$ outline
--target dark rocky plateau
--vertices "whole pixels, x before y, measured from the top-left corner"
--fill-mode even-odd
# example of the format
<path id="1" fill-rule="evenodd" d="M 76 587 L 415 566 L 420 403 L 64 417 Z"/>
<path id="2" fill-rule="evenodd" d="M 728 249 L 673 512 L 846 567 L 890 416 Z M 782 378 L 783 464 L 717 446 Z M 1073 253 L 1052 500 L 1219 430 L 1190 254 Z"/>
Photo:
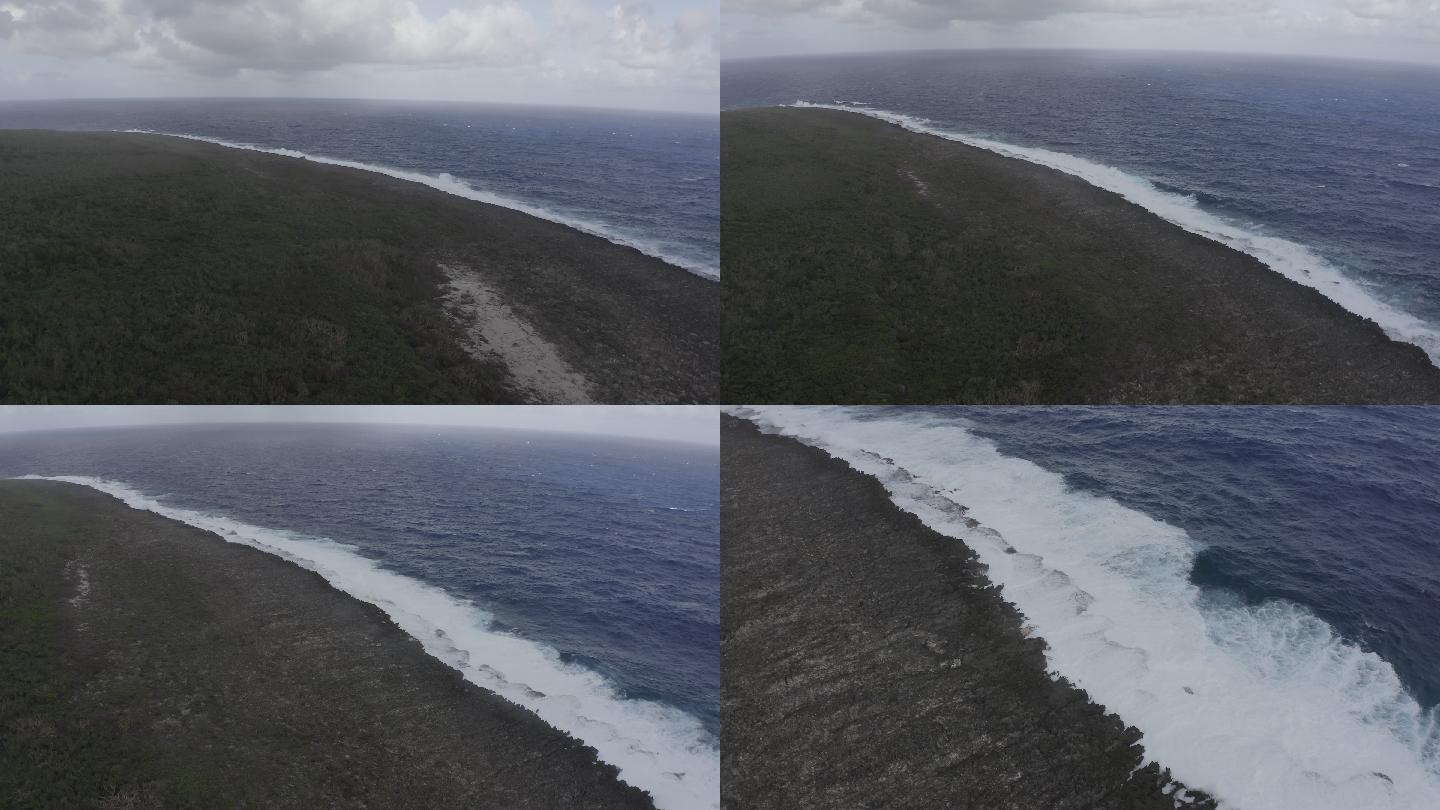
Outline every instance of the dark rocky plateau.
<path id="1" fill-rule="evenodd" d="M 722 112 L 723 402 L 804 403 L 1023 404 L 1440 403 L 1440 373 L 1419 348 L 1389 339 L 1375 323 L 1352 314 L 1311 288 L 1290 281 L 1250 256 L 1186 231 L 1110 192 L 1058 171 L 845 111 L 767 107 Z"/>
<path id="2" fill-rule="evenodd" d="M 964 544 L 936 533 L 892 504 L 880 484 L 819 451 L 786 438 L 763 435 L 748 423 L 726 416 L 722 424 L 722 772 L 725 808 L 969 808 L 975 810 L 1174 809 L 1179 786 L 1155 763 L 1142 767 L 1141 734 L 1089 700 L 1085 692 L 1047 675 L 1042 641 L 1024 635 L 1020 615 L 985 578 L 983 568 Z M 1193 791 L 1187 807 L 1214 808 L 1210 799 Z"/>
<path id="3" fill-rule="evenodd" d="M 318 575 L 278 558 L 123 503 L 84 487 L 49 481 L 0 481 L 0 806 L 20 808 L 288 807 L 457 808 L 652 808 L 648 795 L 618 781 L 614 768 L 596 760 L 594 751 L 498 696 L 468 683 L 398 628 L 378 609 L 335 590 Z"/>
<path id="4" fill-rule="evenodd" d="M 511 374 L 515 364 L 466 349 L 466 330 L 447 309 L 448 284 L 440 265 L 466 268 L 589 383 L 589 400 L 624 403 L 706 403 L 718 401 L 720 286 L 633 249 L 513 210 L 461 198 L 382 174 L 171 137 L 145 134 L 4 130 L 0 132 L 0 403 L 502 403 L 537 399 Z"/>

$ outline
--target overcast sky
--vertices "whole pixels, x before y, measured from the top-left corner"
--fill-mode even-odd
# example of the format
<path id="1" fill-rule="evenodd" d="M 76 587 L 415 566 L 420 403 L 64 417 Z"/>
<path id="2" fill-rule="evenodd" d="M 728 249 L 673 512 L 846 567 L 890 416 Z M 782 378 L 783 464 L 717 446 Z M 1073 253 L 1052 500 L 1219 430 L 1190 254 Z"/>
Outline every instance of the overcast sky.
<path id="1" fill-rule="evenodd" d="M 716 446 L 719 442 L 719 409 L 709 406 L 0 406 L 0 433 L 91 427 L 200 423 L 233 423 L 244 422 L 293 423 L 297 422 L 430 425 L 453 425 L 541 430 L 688 442 Z"/>
<path id="2" fill-rule="evenodd" d="M 267 96 L 426 99 L 540 103 L 710 112 L 718 108 L 718 55 L 715 48 L 716 0 L 0 0 L 0 99 L 189 96 Z"/>
<path id="3" fill-rule="evenodd" d="M 721 50 L 726 59 L 791 54 L 950 48 L 1077 48 L 1232 51 L 1252 53 L 1358 57 L 1440 64 L 1440 0 L 722 0 Z"/>

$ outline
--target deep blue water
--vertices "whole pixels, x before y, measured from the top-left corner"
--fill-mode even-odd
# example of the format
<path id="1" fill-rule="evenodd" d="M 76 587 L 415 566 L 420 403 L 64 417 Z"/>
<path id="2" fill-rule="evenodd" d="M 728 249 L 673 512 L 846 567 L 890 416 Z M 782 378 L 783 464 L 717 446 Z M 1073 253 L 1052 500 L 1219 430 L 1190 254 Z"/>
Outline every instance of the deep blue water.
<path id="1" fill-rule="evenodd" d="M 1227 590 L 1251 602 L 1282 598 L 1306 606 L 1349 639 L 1389 660 L 1416 700 L 1427 707 L 1440 703 L 1440 451 L 1440 408 L 1155 407 L 1151 408 L 981 408 L 935 409 L 931 412 L 966 421 L 975 432 L 996 442 L 1000 451 L 1061 474 L 1072 489 L 1099 494 L 1184 530 L 1202 546 L 1190 578 L 1203 588 Z"/>
<path id="2" fill-rule="evenodd" d="M 943 130 L 1081 157 L 1151 181 L 1157 189 L 1191 197 L 1201 209 L 1260 236 L 1278 236 L 1308 248 L 1384 302 L 1433 326 L 1440 325 L 1440 68 L 1369 62 L 1085 52 L 961 52 L 955 51 L 731 61 L 722 64 L 722 108 L 813 102 L 858 104 L 924 119 Z"/>
<path id="3" fill-rule="evenodd" d="M 174 506 L 346 543 L 387 569 L 428 583 L 492 612 L 500 625 L 606 676 L 627 697 L 658 701 L 690 713 L 719 735 L 719 469 L 716 449 L 688 445 L 521 432 L 388 427 L 249 425 L 74 431 L 0 437 L 0 478 L 31 474 L 90 476 L 120 481 Z"/>
<path id="4" fill-rule="evenodd" d="M 649 253 L 707 275 L 719 274 L 719 191 L 718 124 L 713 116 L 686 114 L 425 102 L 259 99 L 0 102 L 0 128 L 40 128 L 74 130 L 144 130 L 196 136 L 353 161 L 432 176 L 446 173 L 480 190 L 546 210 L 562 221 L 587 223 Z"/>

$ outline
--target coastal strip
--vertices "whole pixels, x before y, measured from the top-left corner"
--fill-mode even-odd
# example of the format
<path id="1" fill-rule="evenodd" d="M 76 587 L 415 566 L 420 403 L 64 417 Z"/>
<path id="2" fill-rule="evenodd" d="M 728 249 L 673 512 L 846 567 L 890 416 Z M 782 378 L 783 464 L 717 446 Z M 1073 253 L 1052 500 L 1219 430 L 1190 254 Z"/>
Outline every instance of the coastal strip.
<path id="1" fill-rule="evenodd" d="M 1159 521 L 1025 458 L 1007 455 L 969 423 L 965 410 L 753 406 L 732 411 L 760 427 L 822 451 L 879 484 L 895 507 L 977 555 L 987 579 L 1024 618 L 1026 634 L 1042 640 L 1047 670 L 1085 690 L 1091 700 L 1143 732 L 1146 757 L 1172 770 L 1176 778 L 1230 805 L 1258 810 L 1379 808 L 1425 810 L 1440 806 L 1435 711 L 1415 699 L 1388 660 L 1348 639 L 1304 606 L 1277 597 L 1252 602 L 1191 581 L 1203 545 L 1181 527 Z"/>
<path id="2" fill-rule="evenodd" d="M 101 492 L 59 481 L 0 481 L 0 729 L 0 802 L 10 806 L 516 807 L 649 808 L 648 795 L 620 781 L 613 766 L 597 761 L 595 752 L 511 702 L 472 684 L 434 658 L 379 610 L 333 588 L 315 572 L 155 514 L 136 510 Z"/>
<path id="3" fill-rule="evenodd" d="M 917 808 L 954 806 L 1075 808 L 1099 806 L 1133 808 L 1215 807 L 1211 799 L 1176 783 L 1155 763 L 1146 764 L 1138 732 L 1090 701 L 1083 691 L 1047 673 L 1043 644 L 988 581 L 973 552 L 895 507 L 882 485 L 819 450 L 779 436 L 763 435 L 751 424 L 727 415 L 722 420 L 722 674 L 724 807 L 752 808 L 903 806 Z"/>
<path id="4" fill-rule="evenodd" d="M 0 382 L 0 401 L 102 403 L 466 403 L 546 402 L 544 389 L 505 365 L 507 346 L 476 352 L 472 333 L 447 311 L 448 280 L 440 266 L 462 267 L 588 384 L 586 398 L 599 403 L 713 403 L 719 392 L 720 285 L 636 250 L 555 222 L 378 172 L 161 135 L 10 130 L 0 132 L 0 169 L 8 183 L 0 202 L 0 300 L 16 302 L 7 311 L 10 364 Z"/>
<path id="5" fill-rule="evenodd" d="M 342 541 L 251 524 L 219 514 L 169 505 L 122 482 L 79 476 L 61 476 L 45 479 L 86 486 L 119 499 L 123 504 L 189 525 L 232 543 L 265 552 L 320 575 L 330 586 L 380 610 L 428 654 L 461 674 L 466 680 L 536 714 L 542 721 L 592 747 L 601 761 L 618 768 L 620 780 L 648 792 L 659 810 L 701 810 L 718 806 L 720 786 L 717 742 L 699 719 L 669 704 L 628 696 L 593 668 L 567 661 L 556 649 L 496 626 L 492 615 L 477 605 L 423 581 L 385 568 Z"/>
<path id="6" fill-rule="evenodd" d="M 210 143 L 230 148 L 254 151 L 382 174 L 398 179 L 419 183 L 452 195 L 513 210 L 569 227 L 639 251 L 709 280 L 718 280 L 720 268 L 672 255 L 652 245 L 628 236 L 597 222 L 565 216 L 549 209 L 479 188 L 448 173 L 429 175 L 371 163 L 313 154 L 285 148 L 263 146 L 191 134 L 129 128 L 122 133 L 161 135 Z"/>
<path id="7" fill-rule="evenodd" d="M 1152 182 L 1119 169 L 1076 156 L 1041 148 L 1021 146 L 949 130 L 925 119 L 864 105 L 807 103 L 798 101 L 794 107 L 838 110 L 866 115 L 917 133 L 939 137 L 1057 170 L 1119 195 L 1179 227 L 1256 258 L 1286 278 L 1313 289 L 1357 315 L 1376 322 L 1393 339 L 1414 344 L 1426 352 L 1433 364 L 1440 365 L 1440 329 L 1375 297 L 1370 291 L 1308 248 L 1293 241 L 1247 229 L 1204 210 L 1191 197 L 1159 189 Z"/>
<path id="8" fill-rule="evenodd" d="M 1440 372 L 1422 347 L 1393 339 L 1384 328 L 1246 253 L 1188 229 L 1072 173 L 850 110 L 789 107 L 722 111 L 722 230 L 726 259 L 723 397 L 729 402 L 1047 404 L 1156 403 L 1440 403 Z"/>

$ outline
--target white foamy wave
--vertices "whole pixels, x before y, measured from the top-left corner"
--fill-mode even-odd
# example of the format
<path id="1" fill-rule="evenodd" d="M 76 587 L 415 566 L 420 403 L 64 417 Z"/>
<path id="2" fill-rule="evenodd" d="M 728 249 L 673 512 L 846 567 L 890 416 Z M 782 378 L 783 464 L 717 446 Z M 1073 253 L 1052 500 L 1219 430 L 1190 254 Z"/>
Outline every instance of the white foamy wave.
<path id="1" fill-rule="evenodd" d="M 635 250 L 710 280 L 719 279 L 719 267 L 669 253 L 656 243 L 620 233 L 604 224 L 564 215 L 546 208 L 510 198 L 481 189 L 448 173 L 430 175 L 345 159 L 314 155 L 290 149 L 266 147 L 202 136 L 128 128 L 125 133 L 161 135 L 209 143 L 232 148 L 254 151 L 373 172 L 403 180 L 418 183 L 452 195 L 517 211 L 580 231 Z"/>
<path id="2" fill-rule="evenodd" d="M 1277 600 L 1253 607 L 1202 592 L 1188 580 L 1197 546 L 1184 531 L 1099 496 L 1067 488 L 1062 477 L 1021 459 L 1003 456 L 994 445 L 954 421 L 925 414 L 865 415 L 851 408 L 755 407 L 734 410 L 763 429 L 800 439 L 880 480 L 895 504 L 944 535 L 966 542 L 988 568 L 988 575 L 1046 642 L 1047 664 L 1142 733 L 1146 754 L 1188 785 L 1211 793 L 1230 807 L 1251 810 L 1432 810 L 1440 805 L 1440 741 L 1433 712 L 1422 709 L 1403 687 L 1390 663 L 1341 639 L 1330 626 L 1299 605 Z"/>
<path id="3" fill-rule="evenodd" d="M 146 510 L 212 532 L 226 540 L 274 554 L 320 574 L 336 589 L 381 608 L 400 628 L 420 642 L 427 653 L 459 671 L 468 680 L 530 710 L 551 725 L 595 748 L 601 760 L 618 767 L 622 781 L 649 792 L 660 810 L 688 810 L 719 807 L 719 754 L 712 737 L 694 716 L 655 702 L 623 699 L 602 676 L 583 667 L 564 662 L 554 649 L 493 629 L 489 614 L 428 584 L 385 570 L 343 543 L 247 524 L 222 516 L 169 506 L 123 483 L 82 476 L 24 476 L 80 484 L 117 497 L 132 508 Z"/>
<path id="4" fill-rule="evenodd" d="M 1304 245 L 1286 239 L 1255 233 L 1200 208 L 1192 197 L 1162 191 L 1147 180 L 1081 157 L 1039 148 L 1024 147 L 947 130 L 923 118 L 851 104 L 818 104 L 800 101 L 788 106 L 839 110 L 867 116 L 892 123 L 910 131 L 940 137 L 1051 168 L 1079 178 L 1095 186 L 1117 194 L 1189 232 L 1211 239 L 1255 258 L 1288 279 L 1314 289 L 1352 313 L 1376 322 L 1390 338 L 1419 346 L 1436 366 L 1440 368 L 1440 329 L 1376 297 L 1362 282 L 1355 280 Z"/>

